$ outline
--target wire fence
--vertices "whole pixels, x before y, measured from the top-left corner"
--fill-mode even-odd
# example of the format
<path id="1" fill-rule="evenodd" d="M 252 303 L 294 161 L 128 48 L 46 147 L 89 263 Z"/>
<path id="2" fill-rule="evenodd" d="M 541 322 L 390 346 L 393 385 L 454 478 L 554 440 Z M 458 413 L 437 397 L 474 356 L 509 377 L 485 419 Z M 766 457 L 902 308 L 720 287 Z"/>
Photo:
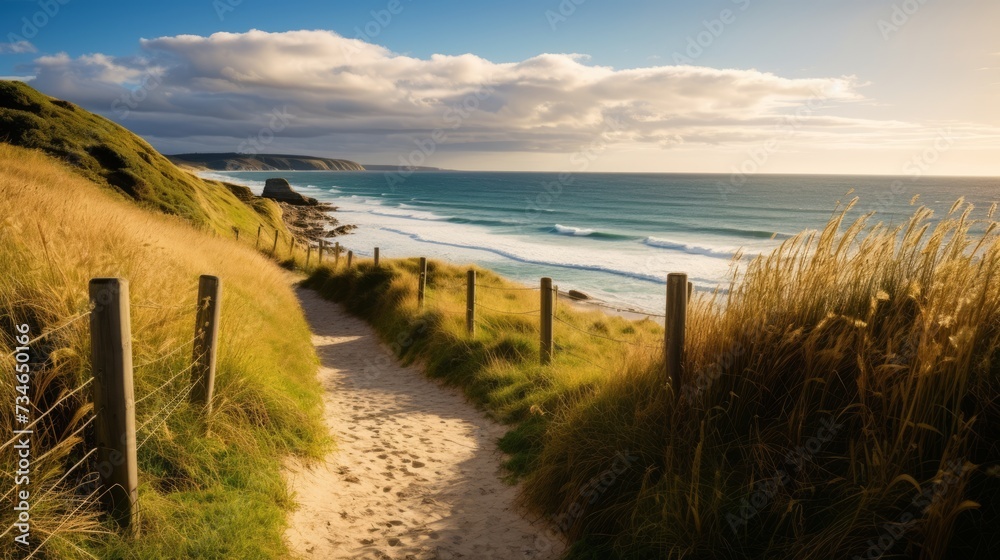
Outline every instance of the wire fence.
<path id="1" fill-rule="evenodd" d="M 135 463 L 120 465 L 117 461 L 130 461 L 187 403 L 200 404 L 210 414 L 219 300 L 219 281 L 216 277 L 202 276 L 196 301 L 185 306 L 144 301 L 128 305 L 128 285 L 115 279 L 91 280 L 91 299 L 102 303 L 65 320 L 16 348 L 10 357 L 29 352 L 31 346 L 68 329 L 90 316 L 94 330 L 90 331 L 94 374 L 70 389 L 63 389 L 54 402 L 41 411 L 26 404 L 20 428 L 12 438 L 0 444 L 1 451 L 16 443 L 27 433 L 56 433 L 56 426 L 67 424 L 58 440 L 33 458 L 33 462 L 57 460 L 72 464 L 60 472 L 55 484 L 47 485 L 42 497 L 63 489 L 69 480 L 76 480 L 74 494 L 80 501 L 69 515 L 27 557 L 41 554 L 47 542 L 80 510 L 94 505 L 96 500 L 110 493 L 114 520 L 126 530 L 136 519 L 135 488 L 123 488 L 122 481 L 109 479 L 124 470 L 137 470 Z M 152 357 L 137 365 L 131 364 L 131 355 L 119 351 L 133 346 L 123 341 L 132 336 L 129 315 L 123 311 L 129 307 L 169 312 L 169 320 L 182 320 L 187 313 L 195 330 L 192 336 L 155 350 Z M 132 378 L 134 371 L 146 377 L 164 373 L 166 378 L 136 398 Z M 128 422 L 120 417 L 140 415 L 142 421 L 132 434 L 127 433 Z M 121 519 L 118 514 L 123 496 L 130 504 L 128 519 Z M 114 475 L 103 473 L 99 463 L 112 457 Z M 99 483 L 98 489 L 81 499 L 79 489 L 95 482 Z M 173 372 L 172 366 L 187 351 L 191 362 Z M 66 409 L 67 403 L 75 406 L 75 412 Z M 93 390 L 93 402 L 85 392 Z M 99 441 L 110 447 L 97 447 Z M 78 452 L 74 449 L 81 445 L 85 447 Z M 15 529 L 13 524 L 4 533 Z"/>
<path id="2" fill-rule="evenodd" d="M 545 308 L 541 307 L 523 311 L 500 308 L 484 304 L 475 293 L 480 289 L 496 293 L 539 293 L 543 291 L 543 287 L 514 287 L 475 282 L 475 274 L 470 272 L 468 281 L 462 282 L 436 280 L 426 269 L 426 261 L 421 259 L 422 270 L 418 268 L 418 303 L 421 308 L 446 315 L 465 318 L 469 334 L 473 334 L 476 321 L 490 321 L 490 316 L 529 317 L 539 317 L 541 332 L 546 330 Z M 663 344 L 651 344 L 642 339 L 632 340 L 581 327 L 555 313 L 553 297 L 549 329 L 553 324 L 590 338 L 652 352 L 663 351 Z M 625 313 L 666 320 L 666 314 L 655 313 L 628 305 L 591 299 L 574 299 L 573 303 L 587 305 L 620 313 Z M 592 359 L 573 351 L 573 346 L 565 344 L 556 344 L 554 340 L 550 343 L 557 354 L 563 354 L 602 371 L 609 371 L 607 367 L 599 364 Z M 446 296 L 460 291 L 466 293 L 466 309 L 455 308 L 453 299 Z M 483 311 L 489 314 L 484 318 L 478 318 L 476 311 Z M 469 307 L 473 310 L 470 318 Z"/>
<path id="3" fill-rule="evenodd" d="M 660 346 L 654 346 L 637 342 L 618 339 L 602 334 L 582 329 L 564 320 L 557 316 L 553 316 L 555 321 L 573 330 L 592 337 L 617 343 L 646 349 L 659 350 Z"/>

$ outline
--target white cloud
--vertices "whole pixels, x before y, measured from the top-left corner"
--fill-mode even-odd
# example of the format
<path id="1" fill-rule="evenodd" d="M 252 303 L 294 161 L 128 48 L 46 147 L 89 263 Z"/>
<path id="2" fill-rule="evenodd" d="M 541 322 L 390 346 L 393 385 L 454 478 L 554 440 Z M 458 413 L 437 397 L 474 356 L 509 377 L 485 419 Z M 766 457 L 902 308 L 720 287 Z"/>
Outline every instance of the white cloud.
<path id="1" fill-rule="evenodd" d="M 19 41 L 0 42 L 0 54 L 16 54 L 33 53 L 38 52 L 36 48 L 31 42 L 24 40 Z"/>
<path id="2" fill-rule="evenodd" d="M 68 99 L 114 117 L 124 100 L 129 108 L 127 126 L 176 150 L 185 145 L 217 145 L 216 151 L 235 151 L 240 142 L 267 129 L 272 111 L 282 109 L 292 116 L 266 147 L 271 151 L 291 150 L 338 154 L 389 154 L 412 150 L 415 142 L 426 142 L 440 128 L 434 149 L 441 152 L 518 152 L 571 153 L 600 137 L 610 144 L 673 146 L 747 145 L 773 137 L 780 118 L 798 113 L 797 141 L 823 143 L 851 137 L 918 134 L 915 125 L 831 116 L 831 109 L 862 100 L 854 77 L 787 78 L 755 70 L 719 69 L 691 66 L 659 66 L 622 70 L 592 64 L 581 54 L 543 54 L 518 62 L 498 63 L 470 54 L 458 56 L 435 55 L 425 60 L 397 54 L 385 48 L 324 31 L 217 33 L 207 37 L 188 35 L 141 40 L 142 56 L 120 57 L 93 54 L 72 58 L 64 54 L 37 58 L 33 85 L 48 94 Z M 821 108 L 802 115 L 801 106 L 819 100 Z"/>

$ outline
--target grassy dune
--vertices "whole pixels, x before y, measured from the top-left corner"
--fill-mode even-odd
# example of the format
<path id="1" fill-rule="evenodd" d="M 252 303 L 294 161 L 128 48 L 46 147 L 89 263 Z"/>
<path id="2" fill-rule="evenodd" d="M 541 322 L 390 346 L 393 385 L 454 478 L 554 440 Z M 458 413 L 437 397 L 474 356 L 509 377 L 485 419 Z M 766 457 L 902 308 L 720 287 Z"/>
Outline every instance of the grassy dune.
<path id="1" fill-rule="evenodd" d="M 429 274 L 429 304 L 423 313 L 415 311 L 415 260 L 394 261 L 376 270 L 366 263 L 352 270 L 318 269 L 308 283 L 371 322 L 403 358 L 427 364 L 428 373 L 459 385 L 477 402 L 513 427 L 500 446 L 513 455 L 509 467 L 524 479 L 523 501 L 575 540 L 570 558 L 985 558 L 1000 534 L 1000 292 L 1000 247 L 992 209 L 977 213 L 958 202 L 950 215 L 934 224 L 922 208 L 904 225 L 891 229 L 866 216 L 845 224 L 846 208 L 820 232 L 804 233 L 749 264 L 726 292 L 696 296 L 689 311 L 684 390 L 673 395 L 665 378 L 662 352 L 633 344 L 659 344 L 662 329 L 647 321 L 638 324 L 562 307 L 557 311 L 555 363 L 548 367 L 537 366 L 537 315 L 507 315 L 480 310 L 482 326 L 473 340 L 463 333 L 464 269 L 433 262 Z M 480 290 L 481 305 L 511 312 L 537 310 L 537 292 Z M 484 271 L 480 278 L 498 287 L 517 288 Z M 587 336 L 579 328 L 623 342 Z"/>
<path id="2" fill-rule="evenodd" d="M 98 518 L 82 468 L 66 473 L 92 446 L 92 432 L 87 428 L 74 438 L 66 438 L 91 417 L 87 389 L 69 398 L 42 423 L 35 441 L 32 486 L 32 545 L 48 540 L 39 555 L 48 558 L 251 558 L 284 556 L 282 537 L 286 511 L 292 504 L 279 472 L 282 455 L 320 456 L 325 443 L 319 415 L 319 388 L 314 377 L 317 362 L 307 328 L 285 271 L 243 243 L 207 234 L 180 217 L 165 215 L 136 206 L 42 153 L 0 144 L 0 341 L 0 358 L 4 372 L 13 372 L 12 343 L 13 325 L 28 322 L 35 337 L 88 309 L 87 282 L 94 276 L 120 276 L 130 280 L 137 407 L 138 440 L 146 442 L 139 451 L 141 538 L 132 543 L 122 539 Z M 190 361 L 198 274 L 216 274 L 223 279 L 223 320 L 212 434 L 204 437 L 195 414 L 182 399 L 160 429 L 153 430 L 188 380 L 184 374 L 157 394 L 152 391 L 186 368 Z M 32 346 L 45 367 L 34 373 L 32 401 L 39 415 L 69 391 L 90 378 L 88 324 L 86 318 Z M 0 524 L 7 532 L 0 543 L 0 556 L 25 553 L 12 548 L 13 511 L 0 508 Z M 0 477 L 11 482 L 15 459 L 7 446 L 0 454 Z M 4 406 L 0 419 L 5 435 L 14 427 L 11 406 Z M 0 402 L 13 403 L 15 395 L 11 382 L 0 383 Z"/>
<path id="3" fill-rule="evenodd" d="M 198 227 L 220 235 L 234 236 L 233 228 L 239 228 L 245 241 L 253 242 L 259 225 L 263 225 L 269 239 L 276 229 L 284 243 L 288 244 L 289 234 L 282 221 L 280 208 L 273 201 L 249 198 L 250 191 L 244 187 L 201 179 L 177 167 L 138 136 L 115 123 L 66 101 L 50 98 L 22 82 L 0 81 L 0 142 L 22 147 L 40 150 L 66 163 L 76 173 L 98 184 L 105 185 L 122 197 L 154 210 L 180 216 Z"/>

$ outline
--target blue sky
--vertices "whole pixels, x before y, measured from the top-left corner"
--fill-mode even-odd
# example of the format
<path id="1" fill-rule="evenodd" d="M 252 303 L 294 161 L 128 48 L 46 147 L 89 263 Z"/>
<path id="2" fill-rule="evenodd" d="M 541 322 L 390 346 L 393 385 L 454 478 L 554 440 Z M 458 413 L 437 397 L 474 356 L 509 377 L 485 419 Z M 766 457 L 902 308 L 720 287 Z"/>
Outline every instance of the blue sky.
<path id="1" fill-rule="evenodd" d="M 572 169 L 571 157 L 599 139 L 603 147 L 588 170 L 729 171 L 766 150 L 766 172 L 900 173 L 910 156 L 922 156 L 942 133 L 950 139 L 948 150 L 939 150 L 928 173 L 1000 175 L 997 96 L 1000 91 L 1000 40 L 991 26 L 1000 20 L 1000 3 L 989 0 L 707 0 L 703 1 L 577 0 L 482 2 L 387 0 L 349 2 L 213 0 L 143 3 L 93 0 L 0 0 L 1 75 L 26 77 L 42 91 L 80 103 L 141 133 L 162 151 L 229 151 L 269 122 L 268 110 L 285 106 L 291 116 L 286 127 L 265 133 L 267 151 L 298 151 L 396 164 L 443 124 L 448 109 L 475 90 L 475 81 L 501 74 L 500 83 L 469 117 L 425 155 L 426 164 L 481 169 Z M 369 103 L 363 91 L 344 90 L 330 75 L 361 77 L 379 82 L 387 63 L 393 67 L 392 83 L 379 91 L 394 102 Z M 375 49 L 370 59 L 330 62 L 330 48 L 360 36 Z M 268 76 L 229 75 L 255 52 L 268 52 Z M 140 40 L 196 35 L 207 39 L 223 31 L 248 40 L 167 41 L 142 44 Z M 440 59 L 470 54 L 484 63 L 457 70 Z M 799 110 L 792 133 L 776 133 L 782 119 Z M 110 106 L 123 94 L 132 95 L 127 114 Z M 307 82 L 316 91 L 279 93 L 281 79 L 290 91 Z M 429 74 L 440 83 L 411 86 L 418 75 Z M 587 55 L 583 58 L 537 59 L 544 53 Z M 606 130 L 616 117 L 625 123 L 612 139 Z M 810 107 L 810 90 L 819 87 L 823 101 Z M 217 99 L 238 110 L 219 117 Z M 288 35 L 301 30 L 324 31 L 327 35 Z M 628 70 L 657 69 L 652 77 Z M 317 105 L 320 94 L 337 97 Z M 200 68 L 204 58 L 215 70 Z"/>

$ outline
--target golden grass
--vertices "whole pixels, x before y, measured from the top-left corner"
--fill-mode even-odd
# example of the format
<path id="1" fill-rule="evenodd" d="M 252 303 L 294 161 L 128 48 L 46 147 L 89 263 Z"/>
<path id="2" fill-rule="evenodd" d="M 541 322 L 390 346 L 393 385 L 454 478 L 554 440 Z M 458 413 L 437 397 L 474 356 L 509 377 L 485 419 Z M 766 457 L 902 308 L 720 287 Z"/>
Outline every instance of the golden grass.
<path id="1" fill-rule="evenodd" d="M 216 409 L 210 438 L 202 436 L 196 412 L 182 404 L 139 452 L 140 474 L 141 539 L 133 543 L 119 538 L 96 516 L 93 500 L 78 492 L 87 464 L 56 484 L 92 443 L 90 431 L 73 440 L 64 437 L 90 417 L 88 390 L 75 395 L 42 422 L 43 433 L 33 441 L 36 473 L 32 480 L 32 544 L 51 538 L 40 553 L 45 557 L 236 557 L 284 555 L 282 510 L 291 505 L 279 473 L 280 456 L 289 452 L 318 455 L 324 442 L 319 416 L 319 388 L 313 376 L 317 363 L 306 322 L 290 285 L 289 274 L 244 243 L 207 235 L 179 218 L 153 213 L 121 200 L 40 153 L 0 144 L 0 267 L 0 298 L 3 371 L 14 371 L 10 354 L 14 324 L 29 323 L 33 337 L 88 309 L 87 283 L 92 277 L 115 276 L 130 280 L 137 400 L 186 367 L 190 360 L 198 275 L 214 274 L 224 283 Z M 84 319 L 32 347 L 44 365 L 33 377 L 32 403 L 40 414 L 60 397 L 90 378 L 88 324 Z M 137 426 L 163 412 L 187 380 L 182 379 L 137 405 Z M 13 458 L 5 449 L 0 459 L 3 480 L 11 481 Z M 14 427 L 11 408 L 6 405 L 0 419 L 5 435 Z M 13 387 L 5 381 L 0 387 L 0 402 L 13 403 Z M 0 523 L 6 530 L 13 521 L 10 507 L 0 510 Z M 9 531 L 0 550 L 13 551 Z"/>
<path id="2" fill-rule="evenodd" d="M 998 538 L 1000 437 L 1000 244 L 992 207 L 975 219 L 972 208 L 960 202 L 939 222 L 921 207 L 906 224 L 891 228 L 866 215 L 848 222 L 850 207 L 839 209 L 822 231 L 804 233 L 749 263 L 724 291 L 696 297 L 690 306 L 682 394 L 672 395 L 660 352 L 614 343 L 556 324 L 557 354 L 552 367 L 537 366 L 537 318 L 488 313 L 475 339 L 464 336 L 464 269 L 433 263 L 428 310 L 414 310 L 415 260 L 393 262 L 377 270 L 366 264 L 352 271 L 320 269 L 309 283 L 374 323 L 387 341 L 406 340 L 395 349 L 405 358 L 426 363 L 429 373 L 455 382 L 500 419 L 515 424 L 500 446 L 514 455 L 509 464 L 514 473 L 525 476 L 524 502 L 576 540 L 570 558 L 850 558 L 869 555 L 918 558 L 985 557 L 986 544 Z M 662 330 L 648 322 L 635 324 L 561 308 L 559 316 L 575 327 L 645 344 L 658 344 Z M 481 304 L 505 311 L 537 310 L 537 292 L 489 295 L 480 290 Z M 514 287 L 483 271 L 487 282 Z"/>

